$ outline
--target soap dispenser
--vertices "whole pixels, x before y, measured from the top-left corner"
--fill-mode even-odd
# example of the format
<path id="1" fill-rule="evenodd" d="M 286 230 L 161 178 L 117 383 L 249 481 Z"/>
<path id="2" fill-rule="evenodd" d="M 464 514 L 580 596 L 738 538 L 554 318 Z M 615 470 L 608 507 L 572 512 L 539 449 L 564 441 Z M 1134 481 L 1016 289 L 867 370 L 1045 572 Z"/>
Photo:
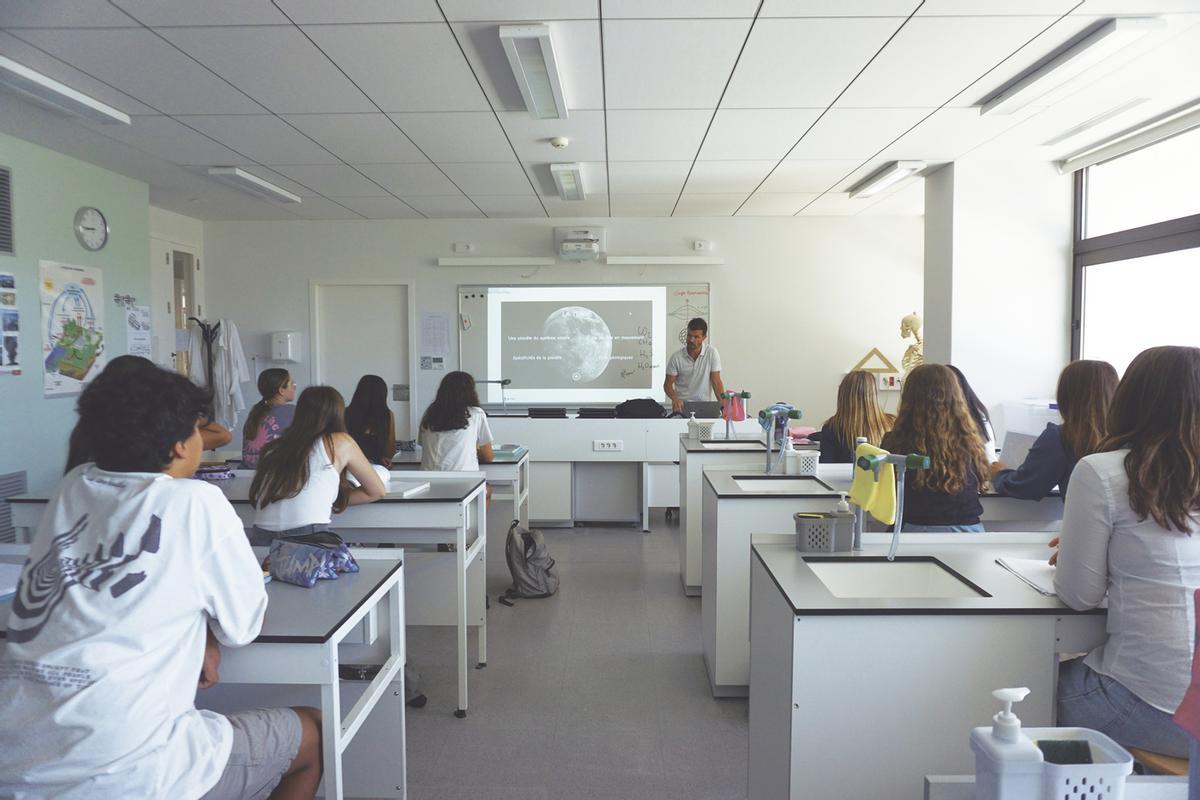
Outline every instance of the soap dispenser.
<path id="1" fill-rule="evenodd" d="M 976 800 L 1034 800 L 1042 796 L 1044 754 L 1031 739 L 1022 732 L 1020 719 L 1012 712 L 1012 704 L 1023 700 L 1029 693 L 1029 688 L 999 688 L 991 694 L 1004 704 L 1004 708 L 994 715 L 992 727 L 978 727 L 972 730 L 969 743 L 976 756 Z"/>
<path id="2" fill-rule="evenodd" d="M 687 423 L 687 435 L 690 440 L 700 440 L 700 424 L 696 418 L 695 412 L 693 410 Z"/>
<path id="3" fill-rule="evenodd" d="M 783 474 L 792 475 L 799 474 L 800 470 L 799 461 L 799 451 L 795 450 L 792 440 L 790 435 L 785 434 L 781 446 L 783 465 Z"/>

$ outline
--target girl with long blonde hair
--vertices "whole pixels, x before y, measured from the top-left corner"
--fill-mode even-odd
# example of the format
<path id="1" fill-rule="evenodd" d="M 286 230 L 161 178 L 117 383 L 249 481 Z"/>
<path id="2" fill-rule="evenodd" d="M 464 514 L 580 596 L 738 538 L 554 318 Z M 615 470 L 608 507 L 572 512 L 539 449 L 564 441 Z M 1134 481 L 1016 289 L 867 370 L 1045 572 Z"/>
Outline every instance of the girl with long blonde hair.
<path id="1" fill-rule="evenodd" d="M 962 532 L 982 532 L 980 491 L 988 475 L 988 462 L 982 437 L 955 374 L 945 365 L 925 364 L 914 369 L 905 380 L 895 426 L 882 440 L 883 449 L 896 453 L 919 453 L 930 457 L 930 469 L 911 472 L 905 484 L 905 531 Z"/>
<path id="2" fill-rule="evenodd" d="M 824 422 L 820 434 L 820 462 L 825 463 L 852 463 L 857 437 L 865 437 L 869 443 L 878 446 L 885 434 L 892 429 L 896 416 L 884 412 L 880 406 L 875 376 L 871 373 L 861 370 L 854 370 L 844 376 L 838 387 L 836 413 Z"/>

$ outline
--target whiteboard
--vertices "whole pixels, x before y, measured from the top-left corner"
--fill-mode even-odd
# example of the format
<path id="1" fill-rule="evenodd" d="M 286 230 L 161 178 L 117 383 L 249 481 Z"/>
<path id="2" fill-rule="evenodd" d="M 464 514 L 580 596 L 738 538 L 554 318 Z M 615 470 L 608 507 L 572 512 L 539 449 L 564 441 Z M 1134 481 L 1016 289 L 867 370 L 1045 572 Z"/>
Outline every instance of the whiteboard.
<path id="1" fill-rule="evenodd" d="M 520 404 L 617 403 L 632 397 L 663 398 L 662 385 L 667 357 L 684 343 L 688 321 L 699 316 L 711 325 L 710 286 L 706 283 L 685 284 L 572 285 L 462 285 L 458 290 L 459 364 L 479 380 L 509 379 L 503 399 Z M 500 403 L 503 397 L 499 385 L 480 384 L 481 402 Z"/>

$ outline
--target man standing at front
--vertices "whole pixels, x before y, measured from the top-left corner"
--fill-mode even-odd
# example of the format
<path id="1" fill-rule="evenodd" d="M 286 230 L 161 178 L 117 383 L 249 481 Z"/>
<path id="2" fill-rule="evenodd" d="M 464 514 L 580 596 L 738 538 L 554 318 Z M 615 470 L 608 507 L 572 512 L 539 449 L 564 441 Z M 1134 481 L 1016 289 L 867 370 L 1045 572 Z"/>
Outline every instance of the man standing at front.
<path id="1" fill-rule="evenodd" d="M 725 391 L 721 377 L 721 363 L 718 351 L 707 343 L 707 322 L 701 318 L 695 318 L 689 321 L 686 338 L 686 346 L 673 353 L 667 364 L 663 390 L 671 401 L 673 411 L 682 412 L 684 402 L 710 400 L 710 388 L 719 400 Z"/>

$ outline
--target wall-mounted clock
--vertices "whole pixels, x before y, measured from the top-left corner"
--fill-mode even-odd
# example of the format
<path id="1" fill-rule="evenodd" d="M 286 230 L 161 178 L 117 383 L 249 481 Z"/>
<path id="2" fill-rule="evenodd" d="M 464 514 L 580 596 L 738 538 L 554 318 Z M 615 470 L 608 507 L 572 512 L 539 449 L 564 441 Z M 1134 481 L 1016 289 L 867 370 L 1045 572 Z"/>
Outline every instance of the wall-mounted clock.
<path id="1" fill-rule="evenodd" d="M 106 219 L 100 211 L 93 207 L 82 207 L 77 210 L 74 219 L 74 233 L 81 246 L 90 251 L 100 251 L 106 244 L 108 239 L 109 231 Z"/>

